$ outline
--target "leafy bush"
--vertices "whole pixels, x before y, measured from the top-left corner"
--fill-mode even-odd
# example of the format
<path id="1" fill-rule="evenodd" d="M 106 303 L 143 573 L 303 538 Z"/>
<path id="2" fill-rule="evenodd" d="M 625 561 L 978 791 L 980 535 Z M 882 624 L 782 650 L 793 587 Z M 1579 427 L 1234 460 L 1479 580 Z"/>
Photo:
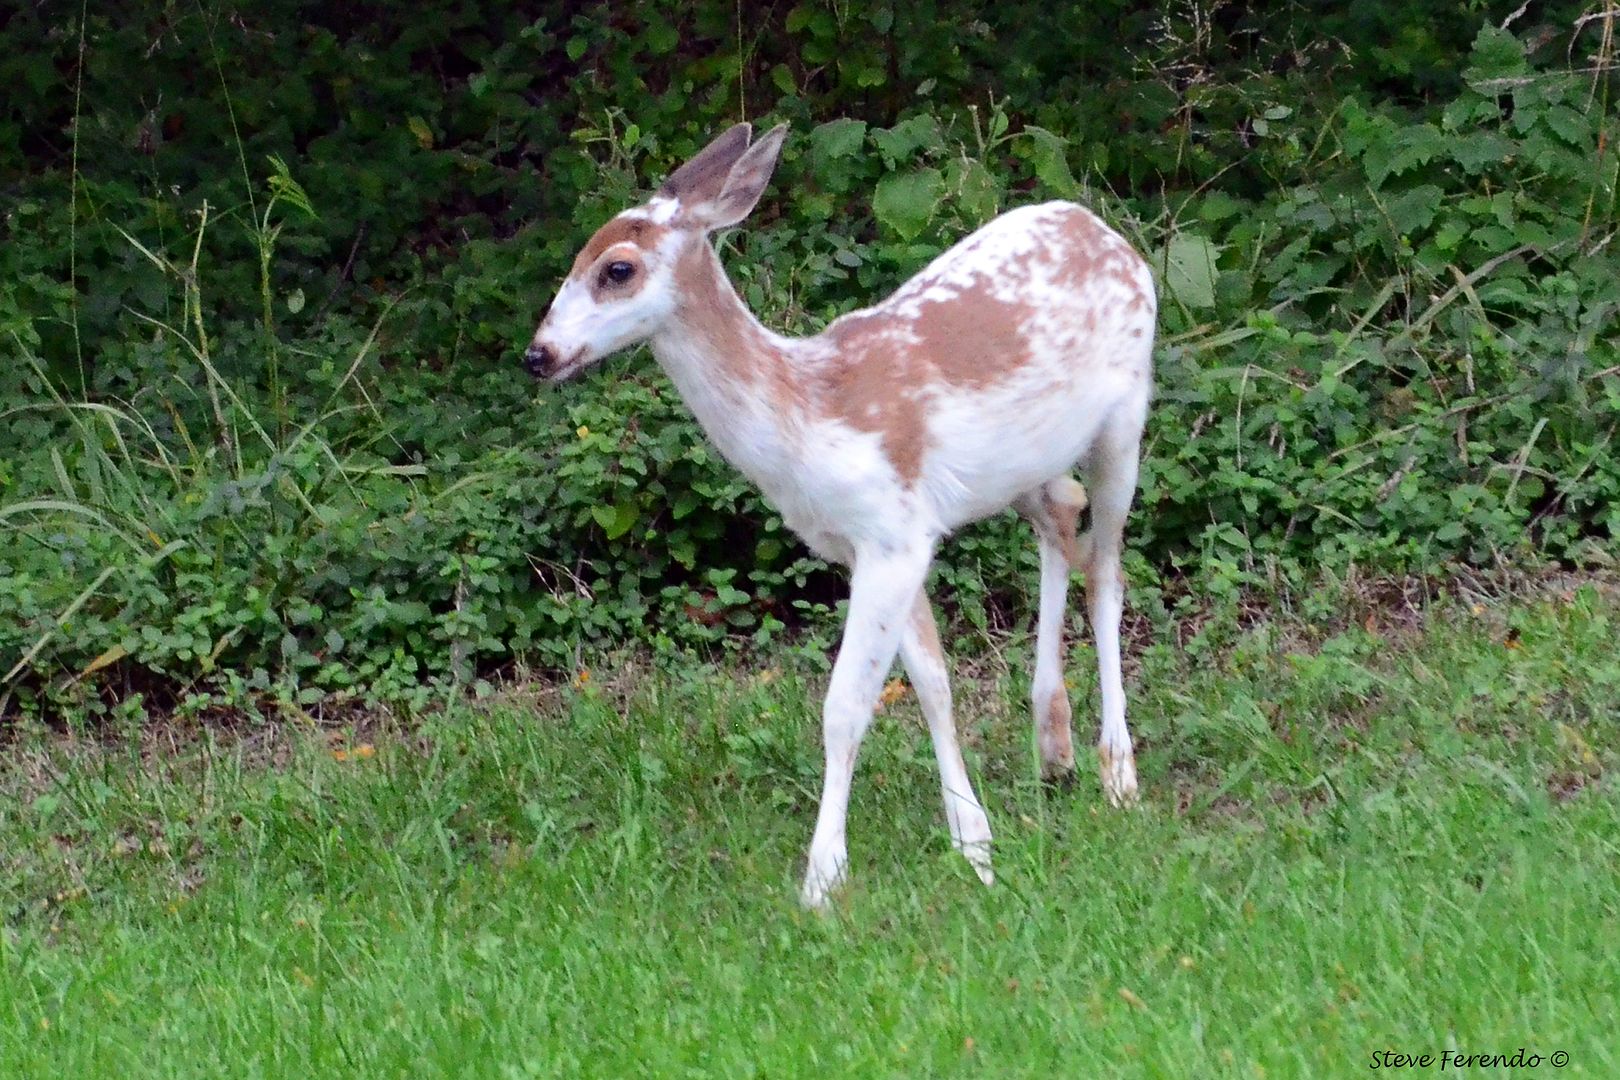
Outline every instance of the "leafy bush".
<path id="1" fill-rule="evenodd" d="M 619 360 L 578 386 L 536 392 L 514 362 L 551 287 L 588 234 L 745 106 L 796 123 L 775 187 L 749 227 L 722 240 L 738 289 L 773 325 L 804 333 L 886 291 L 1000 208 L 1055 196 L 1090 203 L 1152 255 L 1163 291 L 1159 387 L 1131 539 L 1140 599 L 1179 576 L 1214 594 L 1360 565 L 1401 571 L 1525 556 L 1602 563 L 1620 528 L 1620 475 L 1610 451 L 1620 404 L 1614 345 L 1616 174 L 1606 55 L 1596 75 L 1565 70 L 1564 50 L 1486 26 L 1454 82 L 1399 78 L 1444 41 L 1395 35 L 1365 85 L 1305 49 L 1284 15 L 1262 45 L 1232 13 L 1185 26 L 1098 4 L 1069 59 L 1011 7 L 983 20 L 941 20 L 914 6 L 791 7 L 772 33 L 737 45 L 732 8 L 655 3 L 630 16 L 512 9 L 495 16 L 442 4 L 404 28 L 383 13 L 274 1 L 230 18 L 167 10 L 156 24 L 91 15 L 85 49 L 36 11 L 12 17 L 3 69 L 21 90 L 0 112 L 26 153 L 0 234 L 0 329 L 15 358 L 0 369 L 0 666 L 7 709 L 97 711 L 141 693 L 169 702 L 314 709 L 351 693 L 419 701 L 432 679 L 468 680 L 514 656 L 567 667 L 580 647 L 637 637 L 664 649 L 771 640 L 788 625 L 820 633 L 840 586 L 712 450 L 644 354 Z M 939 568 L 940 596 L 957 620 L 982 629 L 1024 618 L 1034 559 L 1024 527 L 1005 516 L 965 531 Z M 57 68 L 85 81 L 78 123 Z M 1142 46 L 1138 60 L 1109 36 L 1118 27 Z"/>

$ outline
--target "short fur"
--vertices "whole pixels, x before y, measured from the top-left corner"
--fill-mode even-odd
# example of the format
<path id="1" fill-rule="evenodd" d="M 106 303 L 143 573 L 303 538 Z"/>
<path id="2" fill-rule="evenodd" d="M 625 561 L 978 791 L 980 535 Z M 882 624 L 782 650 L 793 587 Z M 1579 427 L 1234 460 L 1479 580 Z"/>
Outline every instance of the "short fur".
<path id="1" fill-rule="evenodd" d="M 750 143 L 748 126 L 737 124 L 674 173 L 649 203 L 615 217 L 588 243 L 535 336 L 530 355 L 561 358 L 553 377 L 568 378 L 619 349 L 644 340 L 722 454 L 760 487 L 788 524 L 817 552 L 852 568 L 849 614 L 823 712 L 826 761 L 822 798 L 802 898 L 817 907 L 846 873 L 845 819 L 855 757 L 889 667 L 898 652 L 917 690 L 936 746 L 952 840 L 989 882 L 991 828 L 960 761 L 944 666 L 922 585 L 938 542 L 962 525 L 1013 505 L 1034 523 L 1040 548 L 1041 586 L 1032 704 L 1045 773 L 1062 778 L 1074 768 L 1061 644 L 1069 569 L 1084 571 L 1098 655 L 1102 719 L 1098 757 L 1105 793 L 1117 804 L 1136 799 L 1136 779 L 1120 669 L 1121 547 L 1151 390 L 1156 300 L 1151 272 L 1126 241 L 1085 208 L 1060 201 L 1009 211 L 952 247 L 883 302 L 836 320 L 817 336 L 793 340 L 773 333 L 753 318 L 727 279 L 706 234 L 741 221 L 758 201 L 775 165 L 785 128 Z M 634 289 L 592 289 L 604 264 L 633 254 L 638 277 Z M 1089 486 L 1093 527 L 1086 536 L 1075 535 L 1087 492 L 1069 474 L 1077 465 Z"/>

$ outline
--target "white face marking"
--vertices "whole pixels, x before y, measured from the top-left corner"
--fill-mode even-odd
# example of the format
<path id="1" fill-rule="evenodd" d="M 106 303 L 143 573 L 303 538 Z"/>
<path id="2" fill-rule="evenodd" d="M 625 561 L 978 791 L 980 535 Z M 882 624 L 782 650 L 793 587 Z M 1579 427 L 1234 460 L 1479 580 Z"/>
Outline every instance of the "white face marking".
<path id="1" fill-rule="evenodd" d="M 667 224 L 674 219 L 680 208 L 680 204 L 677 199 L 661 196 L 657 196 L 648 202 L 643 209 L 643 213 L 646 218 L 656 224 Z"/>
<path id="2" fill-rule="evenodd" d="M 676 297 L 672 274 L 673 250 L 679 239 L 672 231 L 651 249 L 629 240 L 615 244 L 598 254 L 589 264 L 578 267 L 562 284 L 533 339 L 534 346 L 546 348 L 557 360 L 552 380 L 564 379 L 620 350 L 638 344 L 656 332 L 674 310 Z M 632 276 L 620 283 L 604 277 L 609 267 L 621 261 L 632 267 Z M 619 215 L 615 220 L 648 220 L 641 207 Z"/>

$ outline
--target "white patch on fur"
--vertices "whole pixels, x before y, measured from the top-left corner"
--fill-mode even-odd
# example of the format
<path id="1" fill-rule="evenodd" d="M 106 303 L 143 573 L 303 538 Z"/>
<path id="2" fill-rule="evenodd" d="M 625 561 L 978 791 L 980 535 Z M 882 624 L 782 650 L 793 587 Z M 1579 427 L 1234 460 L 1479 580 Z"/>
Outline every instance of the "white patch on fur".
<path id="1" fill-rule="evenodd" d="M 674 219 L 680 208 L 678 200 L 663 196 L 657 196 L 644 205 L 642 216 L 653 223 L 663 225 L 667 224 Z"/>

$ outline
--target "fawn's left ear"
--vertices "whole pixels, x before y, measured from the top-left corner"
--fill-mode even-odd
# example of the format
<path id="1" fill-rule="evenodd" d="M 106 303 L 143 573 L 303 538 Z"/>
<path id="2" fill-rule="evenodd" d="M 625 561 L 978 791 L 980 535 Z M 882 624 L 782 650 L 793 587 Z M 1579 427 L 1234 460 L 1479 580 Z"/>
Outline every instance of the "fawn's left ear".
<path id="1" fill-rule="evenodd" d="M 758 202 L 776 167 L 780 151 L 788 131 L 788 125 L 784 124 L 772 129 L 755 141 L 738 157 L 727 173 L 717 192 L 697 190 L 676 195 L 681 204 L 680 215 L 706 231 L 733 226 L 745 219 Z"/>

